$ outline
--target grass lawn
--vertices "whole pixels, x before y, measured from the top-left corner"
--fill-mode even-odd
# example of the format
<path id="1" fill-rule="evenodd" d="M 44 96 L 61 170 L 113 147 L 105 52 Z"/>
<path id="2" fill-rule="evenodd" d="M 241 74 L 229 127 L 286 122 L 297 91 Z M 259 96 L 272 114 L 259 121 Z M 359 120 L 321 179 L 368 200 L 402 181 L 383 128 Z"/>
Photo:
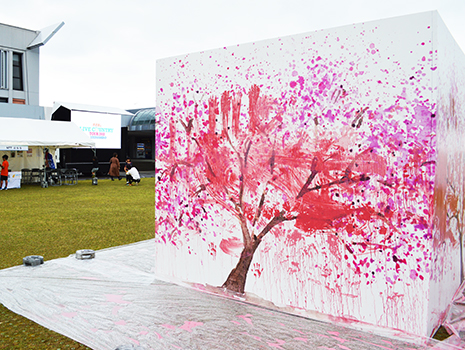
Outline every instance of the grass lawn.
<path id="1" fill-rule="evenodd" d="M 125 181 L 100 179 L 97 186 L 91 185 L 91 180 L 80 180 L 77 185 L 42 188 L 38 186 L 29 185 L 19 189 L 0 191 L 0 269 L 6 268 L 22 264 L 22 258 L 29 255 L 41 255 L 46 260 L 69 256 L 80 249 L 90 249 L 97 250 L 154 238 L 154 178 L 144 178 L 138 186 L 126 186 Z M 0 304 L 0 349 L 88 349 L 87 347 L 41 326 L 8 310 Z"/>

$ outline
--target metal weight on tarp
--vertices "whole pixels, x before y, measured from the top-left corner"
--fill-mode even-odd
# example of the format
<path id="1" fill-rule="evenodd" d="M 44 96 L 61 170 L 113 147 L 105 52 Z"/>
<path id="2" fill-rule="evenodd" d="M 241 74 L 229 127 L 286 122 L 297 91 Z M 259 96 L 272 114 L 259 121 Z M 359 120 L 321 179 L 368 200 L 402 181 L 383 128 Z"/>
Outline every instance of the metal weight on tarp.
<path id="1" fill-rule="evenodd" d="M 76 259 L 82 260 L 86 260 L 95 258 L 95 251 L 90 249 L 84 249 L 82 250 L 77 250 L 76 253 Z"/>
<path id="2" fill-rule="evenodd" d="M 23 258 L 23 265 L 28 266 L 36 266 L 44 263 L 44 260 L 42 256 L 36 255 L 32 255 Z"/>

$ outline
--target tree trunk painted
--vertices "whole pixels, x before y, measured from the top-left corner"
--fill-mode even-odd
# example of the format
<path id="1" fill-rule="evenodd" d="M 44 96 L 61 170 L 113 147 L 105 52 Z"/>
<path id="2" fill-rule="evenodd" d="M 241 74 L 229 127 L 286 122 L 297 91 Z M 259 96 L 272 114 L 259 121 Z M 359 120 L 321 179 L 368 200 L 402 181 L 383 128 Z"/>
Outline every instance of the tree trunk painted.
<path id="1" fill-rule="evenodd" d="M 240 293 L 244 293 L 245 286 L 247 274 L 254 254 L 260 242 L 261 241 L 255 239 L 245 246 L 242 252 L 238 263 L 234 269 L 232 270 L 227 279 L 224 283 L 222 287 L 227 289 L 230 291 Z"/>

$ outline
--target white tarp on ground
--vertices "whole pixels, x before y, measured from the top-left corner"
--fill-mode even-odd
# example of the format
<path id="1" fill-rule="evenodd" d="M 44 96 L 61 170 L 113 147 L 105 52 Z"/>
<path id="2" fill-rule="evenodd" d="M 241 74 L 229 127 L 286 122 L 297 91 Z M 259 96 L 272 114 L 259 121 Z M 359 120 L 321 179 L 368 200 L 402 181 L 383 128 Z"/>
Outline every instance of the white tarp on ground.
<path id="1" fill-rule="evenodd" d="M 133 346 L 144 349 L 332 349 L 360 350 L 367 349 L 461 349 L 461 347 L 419 338 L 414 342 L 403 333 L 397 332 L 382 336 L 372 334 L 332 323 L 317 321 L 234 300 L 184 286 L 169 283 L 156 279 L 153 272 L 154 250 L 154 239 L 129 245 L 98 251 L 93 260 L 77 260 L 75 256 L 47 261 L 42 265 L 33 267 L 19 266 L 0 270 L 0 302 L 11 310 L 96 350 L 112 350 L 122 345 Z"/>
<path id="2" fill-rule="evenodd" d="M 91 147 L 95 147 L 95 143 L 75 124 L 71 122 L 51 121 L 40 120 L 21 118 L 1 118 L 0 139 L 0 149 L 4 146 L 28 146 L 28 151 L 5 152 L 1 153 L 9 155 L 10 170 L 19 171 L 24 168 L 42 168 L 44 161 L 44 155 L 43 150 L 46 146 L 54 157 L 56 148 Z"/>

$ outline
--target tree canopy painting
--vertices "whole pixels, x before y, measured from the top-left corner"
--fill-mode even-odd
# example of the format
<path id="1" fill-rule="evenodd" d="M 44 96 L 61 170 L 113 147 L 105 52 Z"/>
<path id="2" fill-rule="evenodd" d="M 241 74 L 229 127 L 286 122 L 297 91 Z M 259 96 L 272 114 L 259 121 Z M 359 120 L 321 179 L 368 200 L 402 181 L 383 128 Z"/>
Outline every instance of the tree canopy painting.
<path id="1" fill-rule="evenodd" d="M 388 280 L 392 283 L 401 275 L 399 270 L 410 268 L 401 274 L 415 280 L 427 271 L 429 250 L 425 250 L 425 260 L 415 260 L 411 250 L 425 249 L 433 200 L 432 195 L 434 168 L 431 134 L 434 129 L 434 107 L 419 99 L 411 102 L 400 96 L 391 104 L 363 104 L 358 99 L 358 87 L 341 85 L 341 74 L 318 60 L 313 60 L 304 74 L 296 74 L 285 91 L 270 93 L 271 89 L 253 84 L 224 91 L 218 95 L 201 95 L 193 87 L 173 96 L 171 109 L 159 118 L 156 130 L 156 154 L 158 163 L 156 173 L 157 240 L 166 244 L 185 244 L 181 237 L 189 232 L 204 236 L 224 234 L 221 228 L 210 224 L 224 216 L 235 221 L 241 232 L 241 242 L 235 237 L 223 237 L 219 248 L 227 254 L 231 248 L 242 248 L 237 265 L 225 279 L 223 287 L 233 292 L 244 293 L 247 275 L 256 251 L 268 235 L 287 236 L 288 245 L 309 236 L 321 235 L 327 237 L 327 242 L 343 248 L 332 251 L 342 264 L 349 266 L 354 273 L 365 276 L 367 284 L 384 268 L 374 258 L 377 252 L 385 252 L 394 267 Z M 419 238 L 408 233 L 412 230 L 425 230 L 425 235 Z"/>

